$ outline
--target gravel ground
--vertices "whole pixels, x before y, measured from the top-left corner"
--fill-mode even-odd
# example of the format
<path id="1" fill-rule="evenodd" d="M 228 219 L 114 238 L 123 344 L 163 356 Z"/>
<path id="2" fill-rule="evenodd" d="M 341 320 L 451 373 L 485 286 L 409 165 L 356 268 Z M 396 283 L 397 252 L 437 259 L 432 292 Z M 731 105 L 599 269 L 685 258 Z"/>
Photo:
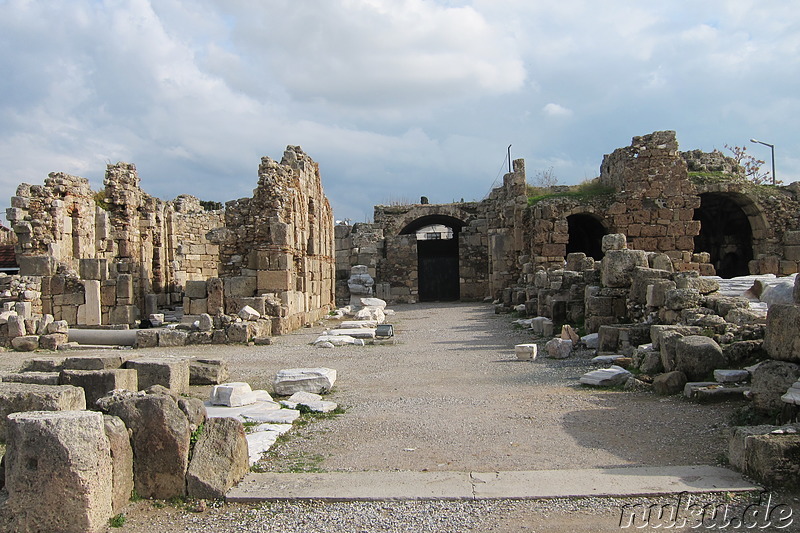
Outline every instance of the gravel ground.
<path id="1" fill-rule="evenodd" d="M 327 366 L 339 371 L 337 385 L 328 397 L 347 409 L 341 416 L 316 419 L 297 429 L 270 451 L 258 467 L 267 471 L 297 471 L 424 470 L 479 471 L 559 469 L 653 465 L 715 464 L 725 456 L 727 423 L 737 404 L 697 405 L 677 397 L 661 398 L 647 392 L 587 389 L 578 384 L 578 377 L 591 368 L 588 356 L 559 361 L 541 358 L 533 362 L 516 361 L 513 345 L 532 341 L 529 333 L 513 326 L 509 315 L 494 315 L 491 305 L 458 303 L 395 306 L 394 326 L 397 344 L 317 349 L 308 345 L 323 328 L 317 325 L 277 338 L 272 346 L 205 346 L 141 350 L 143 354 L 227 358 L 231 365 L 231 380 L 247 381 L 255 388 L 268 388 L 272 377 L 281 368 Z M 153 531 L 308 531 L 609 531 L 619 529 L 620 507 L 626 501 L 594 498 L 574 500 L 453 502 L 289 503 L 254 505 L 224 505 L 216 502 L 199 509 L 195 503 L 134 502 L 127 511 L 125 527 L 108 531 L 148 532 Z M 15 370 L 27 355 L 0 353 L 0 370 Z M 210 387 L 193 387 L 195 395 L 205 398 Z M 791 495 L 781 495 L 787 502 L 797 503 Z"/>

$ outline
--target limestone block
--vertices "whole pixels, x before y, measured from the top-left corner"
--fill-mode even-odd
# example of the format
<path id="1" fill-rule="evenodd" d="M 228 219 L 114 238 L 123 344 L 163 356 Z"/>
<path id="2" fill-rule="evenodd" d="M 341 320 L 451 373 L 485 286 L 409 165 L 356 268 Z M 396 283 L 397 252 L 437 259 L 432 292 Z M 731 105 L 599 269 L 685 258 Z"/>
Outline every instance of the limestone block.
<path id="1" fill-rule="evenodd" d="M 257 296 L 255 297 L 242 297 L 236 299 L 237 303 L 242 307 L 249 306 L 255 310 L 261 315 L 266 315 L 266 298 L 263 296 Z"/>
<path id="2" fill-rule="evenodd" d="M 208 313 L 212 315 L 216 315 L 224 311 L 224 284 L 222 280 L 218 278 L 211 278 L 207 280 L 208 306 Z"/>
<path id="3" fill-rule="evenodd" d="M 800 329 L 800 306 L 785 304 L 775 304 L 768 309 L 766 328 L 763 347 L 772 359 L 795 362 L 800 362 L 800 338 L 797 334 Z"/>
<path id="4" fill-rule="evenodd" d="M 547 354 L 547 357 L 557 359 L 566 359 L 572 353 L 573 345 L 571 340 L 555 338 L 548 341 L 545 345 L 545 350 Z"/>
<path id="5" fill-rule="evenodd" d="M 150 348 L 158 346 L 159 333 L 157 330 L 149 329 L 142 330 L 136 330 L 136 344 L 137 348 Z"/>
<path id="6" fill-rule="evenodd" d="M 236 276 L 225 279 L 224 290 L 225 296 L 232 297 L 253 297 L 257 289 L 257 281 L 255 276 Z"/>
<path id="7" fill-rule="evenodd" d="M 244 477 L 249 470 L 249 456 L 248 443 L 241 421 L 233 418 L 214 418 L 207 421 L 193 451 L 192 459 L 187 471 L 186 479 L 188 496 L 192 498 L 215 499 L 222 499 L 230 488 Z"/>
<path id="8" fill-rule="evenodd" d="M 700 293 L 695 288 L 685 288 L 683 289 L 678 288 L 665 291 L 665 307 L 672 310 L 677 310 L 677 311 L 690 308 L 698 307 L 701 297 Z"/>
<path id="9" fill-rule="evenodd" d="M 200 398 L 184 397 L 182 396 L 177 399 L 178 406 L 186 416 L 190 424 L 190 430 L 194 431 L 207 420 L 207 412 L 205 404 Z"/>
<path id="10" fill-rule="evenodd" d="M 61 346 L 67 343 L 69 339 L 67 334 L 59 333 L 55 333 L 53 334 L 41 335 L 39 338 L 39 347 L 44 350 L 50 350 L 54 351 L 58 350 Z"/>
<path id="11" fill-rule="evenodd" d="M 751 383 L 751 396 L 754 408 L 760 413 L 773 414 L 781 409 L 783 405 L 781 398 L 787 391 L 800 377 L 800 365 L 790 362 L 772 360 L 760 363 L 752 372 Z"/>
<path id="12" fill-rule="evenodd" d="M 235 343 L 244 343 L 248 342 L 250 338 L 248 326 L 248 323 L 232 323 L 226 330 L 228 342 Z"/>
<path id="13" fill-rule="evenodd" d="M 211 331 L 194 331 L 189 333 L 186 340 L 186 344 L 190 345 L 207 344 L 211 344 L 213 339 L 213 335 Z"/>
<path id="14" fill-rule="evenodd" d="M 751 436 L 758 435 L 768 434 L 775 429 L 775 426 L 769 425 L 759 425 L 757 426 L 740 426 L 731 428 L 731 436 L 729 440 L 728 453 L 728 459 L 731 466 L 738 471 L 743 472 L 746 467 L 745 459 L 746 451 Z"/>
<path id="15" fill-rule="evenodd" d="M 761 435 L 752 435 L 748 438 L 744 453 L 744 473 L 765 486 L 772 487 L 779 487 L 785 490 L 796 490 L 800 485 L 800 479 L 797 474 L 800 469 L 800 434 L 777 434 L 769 433 Z"/>
<path id="16" fill-rule="evenodd" d="M 188 393 L 189 383 L 189 361 L 182 359 L 160 358 L 141 358 L 127 361 L 126 367 L 138 371 L 139 389 L 146 389 L 154 385 L 161 385 L 176 394 Z"/>
<path id="17" fill-rule="evenodd" d="M 56 272 L 55 258 L 49 255 L 41 256 L 21 255 L 17 255 L 17 262 L 20 268 L 19 274 L 23 276 L 51 276 Z"/>
<path id="18" fill-rule="evenodd" d="M 5 382 L 22 383 L 44 385 L 59 385 L 59 372 L 22 372 L 18 373 L 13 373 L 2 375 L 2 381 Z"/>
<path id="19" fill-rule="evenodd" d="M 208 298 L 200 298 L 196 299 L 184 299 L 185 302 L 189 301 L 191 306 L 185 306 L 184 312 L 187 314 L 197 315 L 201 314 L 208 313 Z"/>
<path id="20" fill-rule="evenodd" d="M 119 299 L 129 299 L 134 297 L 133 289 L 132 276 L 131 274 L 118 274 L 116 281 L 116 297 Z"/>
<path id="21" fill-rule="evenodd" d="M 537 355 L 537 345 L 532 343 L 527 344 L 521 344 L 515 345 L 515 354 L 518 360 L 535 360 Z"/>
<path id="22" fill-rule="evenodd" d="M 720 383 L 740 383 L 749 380 L 750 374 L 748 370 L 732 369 L 716 369 L 713 373 L 715 380 Z"/>
<path id="23" fill-rule="evenodd" d="M 627 247 L 626 236 L 623 234 L 607 234 L 602 237 L 601 246 L 602 251 L 606 253 L 609 251 L 626 249 Z"/>
<path id="24" fill-rule="evenodd" d="M 165 394 L 147 394 L 127 393 L 104 398 L 100 403 L 103 410 L 108 414 L 119 417 L 132 432 L 131 441 L 135 458 L 134 467 L 134 483 L 137 493 L 144 498 L 168 499 L 185 496 L 186 486 L 185 475 L 187 470 L 191 431 L 188 419 L 178 406 L 175 398 Z"/>
<path id="25" fill-rule="evenodd" d="M 109 441 L 112 464 L 112 514 L 117 514 L 128 505 L 134 488 L 133 469 L 133 453 L 127 428 L 121 419 L 115 416 L 103 415 L 105 434 Z"/>
<path id="26" fill-rule="evenodd" d="M 59 372 L 62 368 L 65 357 L 36 357 L 34 358 L 23 361 L 20 372 Z"/>
<path id="27" fill-rule="evenodd" d="M 1 382 L 0 387 L 0 441 L 5 440 L 6 436 L 6 418 L 9 413 L 29 411 L 56 411 L 81 410 L 86 408 L 85 392 L 80 388 L 67 385 L 42 385 Z"/>
<path id="28" fill-rule="evenodd" d="M 111 391 L 121 389 L 135 391 L 139 390 L 138 385 L 137 371 L 132 369 L 113 368 L 115 369 L 91 370 L 63 370 L 60 375 L 60 384 L 80 387 L 84 390 L 86 398 L 86 404 L 89 409 L 96 409 L 96 401 Z"/>
<path id="29" fill-rule="evenodd" d="M 18 336 L 11 339 L 11 344 L 14 349 L 18 351 L 23 351 L 25 352 L 34 351 L 39 348 L 39 337 L 36 335 L 25 335 L 21 336 Z"/>
<path id="30" fill-rule="evenodd" d="M 53 334 L 54 333 L 64 333 L 69 334 L 69 325 L 67 321 L 63 320 L 56 320 L 52 322 L 47 326 L 47 333 Z"/>
<path id="31" fill-rule="evenodd" d="M 713 339 L 699 335 L 691 335 L 682 337 L 676 340 L 675 349 L 675 364 L 674 369 L 685 373 L 689 381 L 699 381 L 711 375 L 715 369 L 722 368 L 727 364 L 721 348 Z"/>
<path id="32" fill-rule="evenodd" d="M 245 306 L 239 310 L 238 315 L 243 320 L 248 321 L 252 321 L 257 320 L 261 316 L 259 312 L 249 306 Z"/>
<path id="33" fill-rule="evenodd" d="M 685 374 L 679 371 L 671 371 L 656 376 L 653 381 L 653 389 L 656 394 L 664 396 L 677 394 L 683 391 L 688 380 Z"/>
<path id="34" fill-rule="evenodd" d="M 14 303 L 14 310 L 16 314 L 26 319 L 31 318 L 32 314 L 32 305 L 30 301 L 20 301 Z M 32 331 L 35 332 L 35 330 Z"/>
<path id="35" fill-rule="evenodd" d="M 184 289 L 184 293 L 186 297 L 193 299 L 202 299 L 207 298 L 208 294 L 207 289 L 207 281 L 201 281 L 189 280 L 185 282 Z"/>
<path id="36" fill-rule="evenodd" d="M 257 273 L 257 289 L 261 291 L 266 291 L 268 292 L 289 290 L 294 288 L 293 272 L 286 270 L 259 270 Z"/>
<path id="37" fill-rule="evenodd" d="M 163 347 L 184 346 L 188 335 L 186 331 L 174 329 L 160 329 L 158 332 L 158 346 Z"/>
<path id="38" fill-rule="evenodd" d="M 14 314 L 7 317 L 7 336 L 11 339 L 16 337 L 25 336 L 26 334 L 24 319 L 25 318 Z"/>
<path id="39" fill-rule="evenodd" d="M 139 319 L 139 311 L 138 307 L 131 305 L 118 305 L 112 308 L 110 318 L 112 324 L 123 324 L 134 325 Z"/>
<path id="40" fill-rule="evenodd" d="M 617 249 L 607 252 L 601 263 L 601 280 L 604 286 L 609 287 L 627 287 L 631 285 L 632 281 L 632 274 L 636 266 L 643 267 L 648 267 L 647 254 L 643 250 Z"/>
<path id="41" fill-rule="evenodd" d="M 80 258 L 79 269 L 81 279 L 86 280 L 95 280 L 100 281 L 108 278 L 108 263 L 107 259 Z"/>
<path id="42" fill-rule="evenodd" d="M 214 386 L 211 392 L 209 401 L 213 405 L 220 405 L 230 407 L 239 407 L 256 403 L 259 399 L 263 399 L 263 395 L 258 393 L 263 391 L 252 391 L 250 385 L 244 382 L 232 382 Z M 272 401 L 270 397 L 268 401 Z"/>
<path id="43" fill-rule="evenodd" d="M 5 458 L 6 468 L 6 487 L 8 491 L 8 508 L 13 518 L 15 531 L 55 531 L 67 533 L 105 532 L 108 520 L 112 515 L 113 470 L 109 442 L 105 434 L 102 414 L 85 411 L 11 413 L 8 422 L 8 446 Z"/>
<path id="44" fill-rule="evenodd" d="M 63 369 L 76 370 L 97 370 L 116 369 L 121 368 L 127 360 L 127 356 L 115 355 L 100 355 L 96 356 L 74 356 L 65 358 L 62 365 Z"/>
<path id="45" fill-rule="evenodd" d="M 318 368 L 297 368 L 280 370 L 277 374 L 273 382 L 273 387 L 276 394 L 281 395 L 290 395 L 302 391 L 316 393 L 324 393 L 329 391 L 333 388 L 337 375 L 336 370 L 323 367 Z"/>
<path id="46" fill-rule="evenodd" d="M 615 365 L 605 369 L 594 370 L 583 375 L 579 380 L 581 384 L 593 386 L 615 386 L 624 384 L 631 375 L 631 373 L 625 369 Z"/>
<path id="47" fill-rule="evenodd" d="M 190 361 L 190 385 L 216 385 L 224 383 L 228 380 L 229 374 L 229 370 L 227 361 L 222 359 L 198 359 Z"/>
<path id="48" fill-rule="evenodd" d="M 207 313 L 201 313 L 198 319 L 198 326 L 200 331 L 211 331 L 213 328 L 213 320 L 211 316 Z"/>

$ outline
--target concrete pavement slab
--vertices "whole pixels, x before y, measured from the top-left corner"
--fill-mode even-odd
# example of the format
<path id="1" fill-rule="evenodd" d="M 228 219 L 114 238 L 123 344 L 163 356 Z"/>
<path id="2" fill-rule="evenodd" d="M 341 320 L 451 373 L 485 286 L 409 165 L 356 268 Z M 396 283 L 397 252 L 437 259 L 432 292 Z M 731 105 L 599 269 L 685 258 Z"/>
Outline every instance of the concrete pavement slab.
<path id="1" fill-rule="evenodd" d="M 359 501 L 407 500 L 514 499 L 537 499 L 575 497 L 626 496 L 651 496 L 683 493 L 733 492 L 761 490 L 758 486 L 744 480 L 740 474 L 724 468 L 711 466 L 670 466 L 666 467 L 629 467 L 598 469 L 524 471 L 512 471 L 488 473 L 448 472 L 375 472 L 339 472 L 304 474 L 278 473 L 250 473 L 240 484 L 229 491 L 226 497 L 228 501 L 243 502 L 286 500 Z"/>
<path id="2" fill-rule="evenodd" d="M 226 496 L 226 500 L 232 502 L 250 502 L 284 500 L 355 501 L 418 500 L 461 500 L 473 498 L 473 490 L 469 473 L 463 472 L 340 472 L 299 474 L 283 473 L 251 473 L 237 486 L 230 490 Z"/>
<path id="3" fill-rule="evenodd" d="M 644 496 L 681 493 L 726 492 L 757 490 L 757 486 L 745 481 L 739 473 L 724 468 L 711 466 L 672 466 L 668 467 L 628 467 L 601 469 L 527 471 L 487 473 L 473 473 L 475 499 L 526 499 L 572 497 L 631 496 Z"/>

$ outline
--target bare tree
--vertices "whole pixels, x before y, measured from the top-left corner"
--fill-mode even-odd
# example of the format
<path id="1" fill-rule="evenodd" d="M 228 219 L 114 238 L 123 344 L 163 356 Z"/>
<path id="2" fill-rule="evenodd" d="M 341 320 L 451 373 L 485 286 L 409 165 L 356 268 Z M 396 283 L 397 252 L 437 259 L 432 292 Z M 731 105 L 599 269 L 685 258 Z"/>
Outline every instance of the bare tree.
<path id="1" fill-rule="evenodd" d="M 542 188 L 549 188 L 558 185 L 558 179 L 554 172 L 553 168 L 552 166 L 546 169 L 537 171 L 534 177 L 534 186 Z"/>
<path id="2" fill-rule="evenodd" d="M 724 147 L 732 153 L 732 157 L 737 164 L 742 170 L 744 175 L 744 179 L 753 183 L 760 185 L 771 183 L 772 181 L 770 172 L 761 170 L 762 165 L 766 162 L 758 159 L 747 153 L 747 147 L 731 146 L 726 144 Z M 779 180 L 775 184 L 780 184 L 783 182 Z"/>

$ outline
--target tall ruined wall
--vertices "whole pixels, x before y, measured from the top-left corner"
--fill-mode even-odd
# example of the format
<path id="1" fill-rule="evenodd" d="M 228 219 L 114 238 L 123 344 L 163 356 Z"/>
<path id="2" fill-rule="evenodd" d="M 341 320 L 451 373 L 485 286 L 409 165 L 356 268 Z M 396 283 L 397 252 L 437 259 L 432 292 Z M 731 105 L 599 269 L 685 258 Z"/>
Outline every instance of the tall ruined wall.
<path id="1" fill-rule="evenodd" d="M 527 247 L 525 242 L 524 227 L 525 214 L 527 209 L 527 186 L 524 160 L 518 159 L 513 162 L 513 171 L 504 175 L 503 185 L 492 190 L 488 198 L 481 203 L 481 213 L 487 224 L 489 296 L 497 298 L 505 288 L 517 282 L 522 273 L 519 257 L 524 254 Z"/>
<path id="2" fill-rule="evenodd" d="M 167 305 L 181 301 L 182 287 L 186 280 L 217 275 L 218 249 L 207 242 L 206 233 L 222 224 L 222 213 L 204 212 L 196 199 L 177 201 L 178 207 L 143 193 L 135 166 L 126 162 L 107 166 L 103 191 L 92 191 L 87 179 L 58 172 L 50 174 L 43 185 L 20 184 L 6 214 L 17 237 L 16 253 L 21 275 L 42 276 L 42 306 L 44 311 L 73 324 L 133 324 L 145 310 L 145 295 L 155 294 L 158 305 Z M 91 304 L 91 313 L 79 312 L 88 300 Z M 197 207 L 187 209 L 187 203 Z"/>
<path id="3" fill-rule="evenodd" d="M 236 299 L 268 294 L 280 305 L 280 324 L 273 324 L 273 331 L 277 333 L 294 329 L 325 314 L 334 303 L 334 262 L 333 217 L 330 205 L 323 192 L 318 165 L 297 146 L 288 146 L 280 163 L 264 156 L 258 171 L 259 181 L 253 197 L 227 202 L 225 213 L 225 229 L 216 233 L 213 238 L 220 246 L 220 276 L 229 280 L 225 283 L 226 307 Z"/>

